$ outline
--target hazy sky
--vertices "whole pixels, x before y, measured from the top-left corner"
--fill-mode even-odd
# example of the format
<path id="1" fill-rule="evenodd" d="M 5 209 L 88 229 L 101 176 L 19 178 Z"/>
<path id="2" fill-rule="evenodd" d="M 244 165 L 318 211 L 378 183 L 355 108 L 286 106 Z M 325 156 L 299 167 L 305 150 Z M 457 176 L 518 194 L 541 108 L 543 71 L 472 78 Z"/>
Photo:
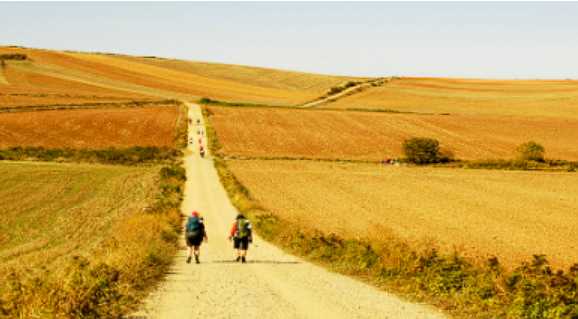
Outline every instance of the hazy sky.
<path id="1" fill-rule="evenodd" d="M 455 76 L 498 78 L 578 78 L 578 3 L 330 3 L 317 3 L 0 3 L 0 44 L 13 44 L 43 48 L 114 52 L 271 67 L 324 73 L 373 76 L 390 75 Z"/>

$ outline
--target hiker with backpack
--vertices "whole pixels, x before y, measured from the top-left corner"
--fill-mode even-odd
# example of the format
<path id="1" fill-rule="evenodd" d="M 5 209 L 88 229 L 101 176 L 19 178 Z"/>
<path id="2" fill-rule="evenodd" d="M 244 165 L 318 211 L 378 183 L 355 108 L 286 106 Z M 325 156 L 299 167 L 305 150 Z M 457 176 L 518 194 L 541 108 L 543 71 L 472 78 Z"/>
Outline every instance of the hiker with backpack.
<path id="1" fill-rule="evenodd" d="M 203 240 L 208 241 L 205 229 L 204 221 L 197 211 L 193 211 L 191 216 L 188 219 L 186 224 L 185 231 L 186 242 L 188 249 L 188 253 L 186 262 L 190 264 L 192 257 L 194 253 L 195 260 L 198 265 L 200 263 L 199 258 L 200 250 L 200 246 Z"/>
<path id="2" fill-rule="evenodd" d="M 237 250 L 237 257 L 235 261 L 245 263 L 246 261 L 246 256 L 249 245 L 252 241 L 252 226 L 249 220 L 242 214 L 238 214 L 229 234 L 229 240 L 233 240 L 234 244 L 234 248 Z"/>

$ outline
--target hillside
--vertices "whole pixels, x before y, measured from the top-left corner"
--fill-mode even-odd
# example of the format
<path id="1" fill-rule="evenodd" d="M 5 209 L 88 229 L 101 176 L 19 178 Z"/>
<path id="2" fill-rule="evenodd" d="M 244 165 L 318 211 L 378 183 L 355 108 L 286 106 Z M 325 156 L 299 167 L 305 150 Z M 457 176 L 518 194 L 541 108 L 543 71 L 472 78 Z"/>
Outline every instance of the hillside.
<path id="1" fill-rule="evenodd" d="M 355 78 L 310 74 L 306 73 L 233 65 L 187 61 L 149 57 L 140 57 L 112 54 L 69 52 L 11 47 L 0 47 L 0 54 L 24 54 L 27 60 L 6 60 L 0 71 L 0 107 L 27 105 L 37 105 L 61 103 L 65 104 L 98 101 L 118 101 L 167 98 L 167 97 L 191 100 L 196 100 L 202 97 L 228 101 L 288 105 L 303 103 L 319 96 L 329 88 Z"/>
<path id="2" fill-rule="evenodd" d="M 335 102 L 322 105 L 323 108 L 358 109 L 378 110 L 383 109 L 407 112 L 430 113 L 442 113 L 476 115 L 527 116 L 540 116 L 572 118 L 578 117 L 578 81 L 566 80 L 489 80 L 434 78 L 396 78 L 390 82 L 382 86 L 370 88 L 359 93 L 341 98 Z"/>

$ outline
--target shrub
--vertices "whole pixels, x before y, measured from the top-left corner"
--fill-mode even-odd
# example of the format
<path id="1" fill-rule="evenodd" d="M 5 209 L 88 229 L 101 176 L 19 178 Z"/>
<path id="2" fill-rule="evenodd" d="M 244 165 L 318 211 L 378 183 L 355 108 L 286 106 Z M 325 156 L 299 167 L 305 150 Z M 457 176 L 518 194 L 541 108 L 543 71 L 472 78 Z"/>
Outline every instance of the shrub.
<path id="1" fill-rule="evenodd" d="M 25 60 L 27 59 L 27 55 L 25 54 L 0 54 L 0 60 Z"/>
<path id="2" fill-rule="evenodd" d="M 349 81 L 344 84 L 344 88 L 349 88 L 357 85 L 361 82 L 353 81 Z"/>
<path id="3" fill-rule="evenodd" d="M 428 138 L 411 138 L 404 141 L 403 146 L 403 151 L 406 157 L 408 162 L 416 164 L 422 164 L 437 163 L 442 161 L 442 157 L 440 151 L 439 143 L 436 139 Z"/>
<path id="4" fill-rule="evenodd" d="M 211 99 L 206 97 L 204 97 L 199 100 L 200 105 L 201 104 L 211 104 L 215 102 Z"/>
<path id="5" fill-rule="evenodd" d="M 328 92 L 327 95 L 332 95 L 337 94 L 341 92 L 346 88 L 338 86 L 336 87 L 331 87 Z"/>
<path id="6" fill-rule="evenodd" d="M 67 148 L 61 149 L 46 149 L 42 147 L 13 147 L 5 149 L 0 149 L 0 160 L 20 160 L 61 161 L 84 162 L 110 164 L 132 165 L 148 163 L 170 163 L 182 155 L 180 150 L 166 147 L 144 147 L 137 146 L 125 148 L 89 149 L 71 149 Z"/>
<path id="7" fill-rule="evenodd" d="M 541 145 L 533 141 L 529 141 L 518 146 L 517 150 L 520 160 L 529 160 L 533 161 L 544 162 L 544 158 L 545 148 Z"/>

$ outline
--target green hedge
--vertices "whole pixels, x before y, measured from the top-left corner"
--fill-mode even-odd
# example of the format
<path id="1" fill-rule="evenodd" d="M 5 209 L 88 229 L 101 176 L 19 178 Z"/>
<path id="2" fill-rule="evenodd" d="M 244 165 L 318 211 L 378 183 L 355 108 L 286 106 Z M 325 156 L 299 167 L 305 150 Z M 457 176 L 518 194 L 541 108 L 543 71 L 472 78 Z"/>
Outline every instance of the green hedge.
<path id="1" fill-rule="evenodd" d="M 88 149 L 74 149 L 68 148 L 58 149 L 49 149 L 41 147 L 15 147 L 4 149 L 0 149 L 0 160 L 24 160 L 55 161 L 88 162 L 94 163 L 130 165 L 149 163 L 169 163 L 182 156 L 182 152 L 176 149 L 165 147 L 143 147 L 138 146 L 126 148 Z"/>

